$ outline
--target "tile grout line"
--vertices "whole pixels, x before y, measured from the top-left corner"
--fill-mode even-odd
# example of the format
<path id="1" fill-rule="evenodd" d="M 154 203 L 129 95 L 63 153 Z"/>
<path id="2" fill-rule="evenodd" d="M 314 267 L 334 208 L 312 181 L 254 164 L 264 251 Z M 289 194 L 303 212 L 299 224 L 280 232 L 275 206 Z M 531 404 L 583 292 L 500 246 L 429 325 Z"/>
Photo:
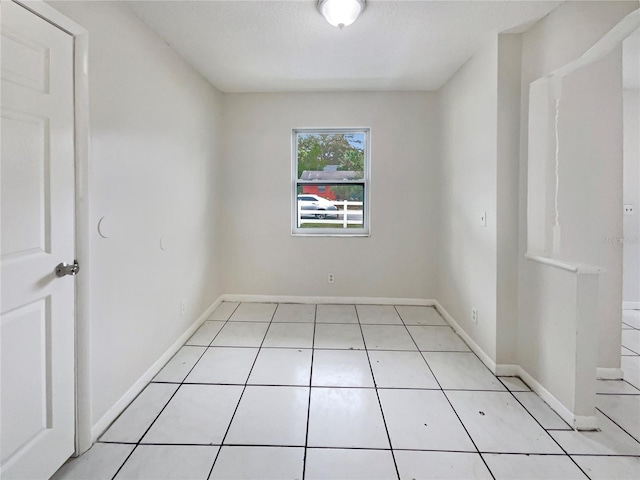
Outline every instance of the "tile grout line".
<path id="1" fill-rule="evenodd" d="M 509 455 L 551 457 L 563 457 L 567 456 L 590 457 L 611 457 L 640 458 L 639 454 L 625 454 L 611 453 L 607 454 L 601 453 L 578 453 L 574 454 L 558 453 L 531 453 L 515 451 L 480 451 L 481 454 Z M 421 452 L 458 453 L 467 453 L 474 454 L 479 452 L 472 450 L 432 449 L 404 448 L 395 448 L 394 451 Z M 310 448 L 316 449 L 333 450 L 369 450 L 385 452 L 391 450 L 387 448 L 369 447 L 315 446 Z M 259 444 L 227 443 L 223 446 L 244 447 L 277 448 L 294 448 L 301 449 L 301 445 L 285 445 Z M 221 444 L 201 443 L 147 443 L 140 446 L 193 446 L 197 447 L 208 446 L 222 446 Z M 137 444 L 130 442 L 120 442 L 110 441 L 100 443 L 112 445 L 127 445 L 134 446 Z M 560 430 L 548 429 L 552 431 L 569 432 L 569 430 Z"/>
<path id="2" fill-rule="evenodd" d="M 428 352 L 450 352 L 438 350 L 428 350 L 422 351 L 418 348 L 417 352 L 421 354 L 424 361 L 439 387 L 438 389 L 409 388 L 401 388 L 389 387 L 394 390 L 442 391 L 475 448 L 476 452 L 468 451 L 470 453 L 478 453 L 494 479 L 493 473 L 484 459 L 483 454 L 495 454 L 553 456 L 559 457 L 567 455 L 585 476 L 589 477 L 573 458 L 549 432 L 554 431 L 568 431 L 559 429 L 546 429 L 520 400 L 515 395 L 518 391 L 511 391 L 502 379 L 489 370 L 491 374 L 507 391 L 491 390 L 443 389 L 439 381 L 433 372 L 424 354 Z M 509 393 L 525 410 L 533 419 L 551 438 L 558 446 L 563 453 L 488 452 L 481 452 L 478 448 L 448 397 L 446 391 L 472 391 Z M 311 400 L 312 386 L 313 364 L 315 349 L 316 318 L 318 305 L 315 304 L 314 322 L 274 322 L 275 315 L 280 305 L 278 302 L 269 322 L 246 322 L 238 321 L 232 322 L 230 319 L 243 302 L 239 302 L 222 326 L 216 333 L 208 346 L 204 345 L 189 345 L 187 340 L 167 363 L 171 362 L 182 348 L 186 346 L 204 347 L 204 350 L 180 382 L 155 382 L 151 379 L 145 387 L 111 424 L 109 429 L 139 396 L 148 387 L 153 383 L 174 385 L 178 386 L 137 442 L 98 442 L 106 444 L 134 445 L 132 449 L 115 473 L 113 479 L 117 477 L 139 446 L 153 445 L 214 446 L 210 444 L 191 444 L 157 443 L 142 444 L 142 440 L 153 426 L 183 385 L 234 385 L 241 386 L 244 384 L 185 383 L 186 379 L 197 365 L 209 348 L 256 348 L 254 347 L 228 346 L 212 346 L 212 344 L 228 323 L 269 323 L 249 372 L 243 389 L 218 449 L 209 473 L 210 478 L 223 446 L 228 445 L 247 447 L 299 448 L 299 445 L 264 445 L 224 444 L 244 394 L 248 386 L 299 387 L 303 385 L 249 385 L 249 379 L 262 349 L 277 348 L 288 348 L 286 347 L 265 347 L 264 343 L 273 324 L 306 324 L 313 323 L 313 330 L 311 352 L 311 362 L 309 378 L 309 394 L 306 431 L 303 461 L 303 480 L 306 476 L 306 465 L 308 445 Z M 362 324 L 359 319 L 357 307 L 353 305 L 356 312 L 357 321 L 364 345 L 364 351 L 367 356 L 373 381 L 375 387 L 353 387 L 345 386 L 341 387 L 321 386 L 316 388 L 362 388 L 375 389 L 389 443 L 389 449 L 383 448 L 367 448 L 351 447 L 346 450 L 369 450 L 386 451 L 390 449 L 398 477 L 400 478 L 394 450 L 405 451 L 460 452 L 453 450 L 394 449 L 391 443 L 390 435 L 382 407 L 379 391 L 369 355 L 371 351 L 410 352 L 415 354 L 416 350 L 372 350 L 366 347 L 363 325 L 382 326 L 404 326 L 413 342 L 418 347 L 407 325 L 401 317 L 402 324 L 377 323 L 373 324 Z M 575 454 L 576 457 L 624 457 L 637 458 L 637 455 L 609 454 Z M 596 409 L 633 439 L 636 443 L 640 443 L 637 439 L 599 408 Z M 608 395 L 629 396 L 640 395 L 640 390 L 638 394 L 599 393 L 598 395 Z M 424 325 L 418 324 L 410 326 L 433 327 L 451 327 L 447 325 Z M 324 349 L 317 350 L 341 351 L 358 350 L 334 348 Z M 328 324 L 341 325 L 345 322 L 321 322 Z M 320 449 L 345 449 L 336 447 L 316 447 Z M 457 350 L 450 353 L 475 353 L 471 351 L 461 352 Z M 623 380 L 635 389 L 638 389 L 627 381 Z M 288 347 L 293 350 L 297 347 Z M 394 304 L 394 309 L 399 314 Z M 567 424 L 571 432 L 571 427 Z"/>
<path id="3" fill-rule="evenodd" d="M 434 388 L 390 387 L 377 387 L 384 390 L 390 389 L 408 391 L 449 391 L 454 392 L 458 391 L 467 392 L 489 392 L 505 394 L 511 393 L 509 391 L 490 389 L 472 389 L 454 388 L 450 389 Z M 376 387 L 335 385 L 314 385 L 313 388 L 324 389 L 346 389 L 355 388 L 367 390 L 372 390 Z M 243 386 L 245 383 L 230 383 L 208 382 L 185 382 L 184 385 L 205 385 L 228 386 Z M 260 383 L 252 383 L 248 386 L 275 387 L 306 387 L 306 384 L 286 384 L 280 383 L 276 384 Z M 177 382 L 154 382 L 154 384 L 161 385 L 171 385 L 180 384 Z M 346 352 L 364 352 L 364 350 L 340 350 Z M 618 394 L 626 396 L 638 396 L 639 394 Z M 535 393 L 530 391 L 525 392 L 515 392 L 518 393 Z M 598 394 L 601 395 L 615 395 L 613 394 Z M 421 353 L 419 352 L 407 352 L 410 353 Z"/>
<path id="4" fill-rule="evenodd" d="M 628 323 L 626 323 L 623 319 L 622 324 L 628 326 L 626 327 L 630 327 L 627 329 L 640 330 L 640 327 L 635 327 L 635 326 Z M 623 328 L 624 330 L 624 327 Z"/>
<path id="5" fill-rule="evenodd" d="M 473 350 L 470 352 L 475 355 L 483 366 L 488 370 L 491 375 L 495 378 L 505 387 L 506 391 L 505 393 L 510 393 L 511 395 L 525 410 L 542 429 L 558 446 L 565 454 L 567 457 L 572 458 L 553 436 L 548 433 L 548 432 L 529 411 L 517 398 L 513 393 L 502 381 L 502 380 L 490 370 Z M 576 466 L 589 478 L 590 478 L 575 461 L 571 459 Z M 443 392 L 453 409 L 453 406 L 447 396 L 443 388 Z M 485 466 L 486 464 L 488 469 L 489 468 L 481 452 L 479 452 L 481 456 L 485 462 Z M 454 410 L 455 412 L 455 407 Z M 457 416 L 457 411 L 456 414 Z M 465 429 L 466 431 L 466 426 Z M 475 446 L 475 441 L 474 444 Z M 492 473 L 493 476 L 493 472 Z"/>
<path id="6" fill-rule="evenodd" d="M 235 408 L 231 417 L 224 435 L 220 443 L 219 448 L 209 472 L 207 479 L 210 479 L 216 463 L 223 448 L 227 436 L 248 385 L 247 384 L 260 354 L 260 351 L 265 340 L 274 318 L 279 304 L 277 304 L 271 316 L 271 319 L 268 323 L 269 325 L 264 335 L 253 362 L 251 368 L 247 374 L 246 381 Z M 247 302 L 240 302 L 237 308 L 242 304 Z M 266 323 L 265 321 L 260 323 Z"/>
<path id="7" fill-rule="evenodd" d="M 353 305 L 355 312 L 362 338 L 365 349 L 364 349 L 370 369 L 371 374 L 378 403 L 384 426 L 389 444 L 389 450 L 391 454 L 395 469 L 398 480 L 400 480 L 399 470 L 395 456 L 389 430 L 377 386 L 377 384 L 373 370 L 363 331 L 356 305 Z"/>
<path id="8" fill-rule="evenodd" d="M 304 480 L 306 477 L 306 468 L 308 445 L 309 429 L 310 417 L 311 397 L 312 387 L 313 365 L 315 350 L 315 331 L 316 327 L 317 307 L 317 303 L 314 307 L 314 311 L 313 332 L 312 338 L 311 357 L 311 361 L 309 379 L 309 389 L 308 404 L 307 417 L 305 439 L 304 451 L 303 456 L 303 464 L 302 479 Z"/>
<path id="9" fill-rule="evenodd" d="M 495 480 L 495 476 L 489 467 L 484 457 L 478 448 L 477 445 L 464 424 L 461 419 L 445 392 L 427 360 L 424 356 L 422 351 L 420 354 L 436 382 L 440 390 L 452 409 L 457 418 L 471 442 L 490 474 L 493 480 Z M 414 344 L 418 347 L 417 343 L 411 334 L 411 333 L 406 324 L 405 323 L 405 327 Z M 402 320 L 402 317 L 394 305 L 394 308 Z M 436 311 L 437 314 L 440 315 L 437 311 Z"/>
<path id="10" fill-rule="evenodd" d="M 623 381 L 635 389 L 638 390 L 639 393 L 637 394 L 640 394 L 640 388 L 637 387 L 628 381 L 629 380 L 624 379 L 621 381 Z"/>
<path id="11" fill-rule="evenodd" d="M 514 393 L 533 393 L 548 406 L 548 404 L 538 396 L 535 392 L 531 390 L 527 391 L 513 391 L 508 388 L 499 376 L 495 376 L 503 385 L 506 389 L 509 394 L 518 402 L 531 417 L 542 429 L 546 431 L 551 429 L 545 428 L 531 412 L 517 397 Z M 552 429 L 558 431 L 563 431 L 574 430 L 567 422 L 554 411 L 552 410 L 555 415 L 569 428 L 567 429 Z"/>
<path id="12" fill-rule="evenodd" d="M 509 393 L 524 409 L 530 416 L 547 434 L 558 446 L 564 453 L 567 457 L 572 458 L 553 436 L 549 434 L 547 430 L 542 425 L 533 415 L 526 407 L 514 394 L 514 392 L 509 389 L 500 378 L 500 377 L 494 374 L 482 361 L 475 352 L 472 352 L 489 372 L 492 376 L 496 378 L 505 388 L 505 393 Z M 572 430 L 571 426 L 560 417 L 561 422 L 562 421 Z M 530 391 L 540 398 L 536 393 L 531 390 Z M 584 471 L 582 472 L 588 477 L 586 478 L 590 478 Z M 576 464 L 581 471 L 583 470 Z M 566 430 L 559 430 L 562 431 L 568 431 Z"/>
<path id="13" fill-rule="evenodd" d="M 559 443 L 540 423 L 532 414 L 518 399 L 510 389 L 503 383 L 501 379 L 490 370 L 478 356 L 475 352 L 471 351 L 481 363 L 489 372 L 492 376 L 498 380 L 504 387 L 507 391 L 504 393 L 509 393 L 524 409 L 530 416 L 541 428 L 564 453 L 565 455 L 569 457 L 574 464 L 578 467 L 587 478 L 590 478 L 582 469 L 571 457 L 566 451 Z M 484 462 L 484 456 L 483 459 Z"/>
<path id="14" fill-rule="evenodd" d="M 622 393 L 602 392 L 598 393 L 595 395 L 604 397 L 611 396 L 618 396 L 629 397 L 640 396 L 640 391 L 637 393 Z"/>
<path id="15" fill-rule="evenodd" d="M 111 478 L 113 480 L 115 479 L 124 466 L 126 464 L 133 454 L 137 449 L 139 445 L 140 444 L 134 444 L 134 448 L 130 452 Z"/>
<path id="16" fill-rule="evenodd" d="M 395 349 L 371 348 L 367 350 L 374 352 L 413 352 L 436 353 L 444 353 L 467 354 L 474 353 L 470 350 L 430 350 L 408 349 Z M 215 348 L 243 348 L 245 349 L 258 348 L 254 346 L 236 345 L 212 345 L 208 346 L 204 345 L 186 344 L 184 346 L 194 347 Z M 346 348 L 326 347 L 316 347 L 315 350 L 326 351 L 363 351 L 365 348 L 358 348 L 350 347 Z M 273 346 L 272 346 L 263 346 L 264 349 L 284 349 L 307 350 L 312 350 L 308 347 Z M 332 324 L 322 323 L 319 325 L 356 325 L 352 323 Z M 363 326 L 389 326 L 387 325 L 376 325 L 366 324 Z M 275 322 L 275 325 L 281 325 L 286 324 L 283 322 Z M 266 324 L 269 322 L 252 322 L 258 324 Z M 304 325 L 301 321 L 300 323 L 290 323 L 294 325 Z M 232 322 L 233 324 L 248 323 L 250 322 Z M 156 383 L 176 383 L 174 382 L 153 382 Z M 311 325 L 311 322 L 306 322 L 305 325 Z"/>
<path id="17" fill-rule="evenodd" d="M 606 417 L 613 423 L 617 426 L 625 433 L 633 439 L 636 443 L 640 443 L 640 440 L 637 439 L 632 435 L 624 428 L 621 426 L 606 413 L 601 409 L 598 407 L 595 408 Z"/>
<path id="18" fill-rule="evenodd" d="M 582 473 L 589 479 L 591 478 L 583 469 L 572 457 L 562 445 L 549 432 L 538 420 L 514 394 L 515 393 L 511 391 L 504 384 L 500 378 L 496 376 L 497 379 L 504 385 L 515 400 L 519 404 L 523 407 L 523 408 L 548 436 L 561 450 Z M 572 427 L 560 417 L 560 418 L 565 424 L 571 428 L 570 432 L 574 430 Z M 558 431 L 568 431 L 566 430 L 555 430 Z"/>
<path id="19" fill-rule="evenodd" d="M 182 386 L 184 381 L 207 351 L 207 346 L 191 368 L 188 373 L 184 376 L 182 381 L 150 424 L 149 426 L 139 438 L 131 452 L 113 475 L 112 480 L 114 480 L 127 462 L 140 445 L 142 440 L 152 427 L 164 411 L 175 396 Z M 212 341 L 217 337 L 238 307 L 238 305 L 229 316 L 229 317 L 224 323 L 224 324 L 213 337 Z M 166 366 L 178 353 L 186 344 L 186 342 L 163 367 L 163 370 Z M 144 391 L 153 382 L 153 378 L 143 390 Z M 131 404 L 130 403 L 123 412 L 127 410 Z"/>
<path id="20" fill-rule="evenodd" d="M 233 310 L 229 316 L 220 329 L 214 336 L 207 346 L 206 347 L 207 349 L 211 347 L 212 344 L 219 335 L 220 333 L 225 327 L 229 322 L 231 317 L 235 314 L 240 305 L 240 303 L 238 303 L 238 304 Z M 191 373 L 191 372 L 192 371 L 188 372 Z M 195 369 L 195 364 L 194 367 Z"/>
<path id="21" fill-rule="evenodd" d="M 640 351 L 637 351 L 627 346 L 623 345 L 620 345 L 623 347 L 633 353 L 635 355 L 620 355 L 623 356 L 640 356 Z"/>

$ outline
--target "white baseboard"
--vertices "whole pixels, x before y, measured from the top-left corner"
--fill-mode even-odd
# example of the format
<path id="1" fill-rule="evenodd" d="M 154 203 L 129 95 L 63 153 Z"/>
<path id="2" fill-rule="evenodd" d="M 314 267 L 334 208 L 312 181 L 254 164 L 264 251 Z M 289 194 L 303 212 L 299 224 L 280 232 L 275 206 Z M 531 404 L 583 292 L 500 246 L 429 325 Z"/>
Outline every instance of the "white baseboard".
<path id="1" fill-rule="evenodd" d="M 519 376 L 520 369 L 520 365 L 508 364 L 496 364 L 494 374 L 497 376 Z"/>
<path id="2" fill-rule="evenodd" d="M 223 300 L 222 295 L 209 307 L 196 320 L 169 348 L 129 389 L 93 426 L 91 431 L 92 443 L 95 443 L 98 439 L 138 395 L 173 356 L 195 332 L 213 312 Z"/>
<path id="3" fill-rule="evenodd" d="M 622 309 L 625 310 L 640 310 L 640 302 L 623 302 L 622 305 Z"/>
<path id="4" fill-rule="evenodd" d="M 218 298 L 134 384 L 92 428 L 92 442 L 95 442 L 139 394 L 153 378 L 213 312 L 222 301 L 282 303 L 331 304 L 411 305 L 416 306 L 434 306 L 450 325 L 463 339 L 486 366 L 496 375 L 509 376 L 518 376 L 573 428 L 580 430 L 593 430 L 597 428 L 596 416 L 576 416 L 519 365 L 501 364 L 497 365 L 436 300 L 408 298 L 345 297 L 286 296 L 225 294 Z M 602 369 L 598 368 L 598 379 L 622 379 L 621 369 Z"/>
<path id="5" fill-rule="evenodd" d="M 623 380 L 624 376 L 622 368 L 603 368 L 597 367 L 597 380 Z"/>
<path id="6" fill-rule="evenodd" d="M 598 425 L 597 418 L 594 414 L 594 416 L 574 416 L 574 420 L 573 429 L 580 431 L 598 431 Z"/>
<path id="7" fill-rule="evenodd" d="M 443 317 L 451 326 L 458 335 L 460 335 L 471 349 L 490 370 L 494 373 L 496 372 L 496 364 L 484 351 L 466 332 L 444 308 L 439 302 L 435 301 L 436 308 Z"/>
<path id="8" fill-rule="evenodd" d="M 253 302 L 276 303 L 291 303 L 314 304 L 352 304 L 375 305 L 400 305 L 423 306 L 434 306 L 437 301 L 428 299 L 404 298 L 357 297 L 312 296 L 251 295 L 237 294 L 226 294 L 221 297 L 223 301 L 234 302 Z"/>
<path id="9" fill-rule="evenodd" d="M 518 376 L 544 401 L 570 426 L 577 430 L 595 430 L 597 427 L 597 418 L 595 416 L 576 416 L 566 407 L 552 394 L 536 380 L 525 370 L 520 365 L 518 368 L 519 371 Z"/>
<path id="10" fill-rule="evenodd" d="M 597 418 L 594 416 L 576 416 L 568 409 L 552 394 L 519 365 L 511 364 L 496 364 L 484 351 L 460 326 L 436 300 L 435 305 L 437 309 L 445 319 L 452 327 L 463 339 L 480 359 L 496 376 L 517 376 L 537 394 L 571 427 L 578 430 L 597 430 Z"/>

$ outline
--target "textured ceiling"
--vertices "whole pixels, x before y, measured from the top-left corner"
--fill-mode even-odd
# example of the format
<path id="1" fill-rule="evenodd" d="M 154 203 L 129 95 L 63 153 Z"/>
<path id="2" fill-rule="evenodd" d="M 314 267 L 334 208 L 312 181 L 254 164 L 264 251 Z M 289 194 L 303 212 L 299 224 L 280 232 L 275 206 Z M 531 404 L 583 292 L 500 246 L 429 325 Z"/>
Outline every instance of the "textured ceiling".
<path id="1" fill-rule="evenodd" d="M 361 90 L 433 90 L 438 88 L 475 53 L 484 40 L 491 34 L 513 30 L 520 31 L 555 8 L 560 2 L 534 1 L 485 1 L 369 0 L 361 17 L 352 25 L 341 30 L 329 25 L 317 10 L 315 0 L 227 0 L 198 1 L 139 1 L 129 3 L 134 12 L 176 50 L 214 85 L 224 92 L 261 92 Z"/>

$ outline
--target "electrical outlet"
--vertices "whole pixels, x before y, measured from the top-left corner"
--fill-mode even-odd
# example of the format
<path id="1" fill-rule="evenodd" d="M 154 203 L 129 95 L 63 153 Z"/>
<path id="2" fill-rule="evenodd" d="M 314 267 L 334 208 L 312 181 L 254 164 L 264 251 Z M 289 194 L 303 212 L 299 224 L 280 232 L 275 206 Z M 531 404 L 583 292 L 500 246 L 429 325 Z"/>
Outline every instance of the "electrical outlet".
<path id="1" fill-rule="evenodd" d="M 186 304 L 184 300 L 183 299 L 180 303 L 180 310 L 181 316 L 184 315 L 184 314 L 186 310 Z"/>
<path id="2" fill-rule="evenodd" d="M 335 278 L 333 273 L 329 273 L 328 276 L 328 282 L 329 284 L 333 284 L 335 282 Z"/>
<path id="3" fill-rule="evenodd" d="M 624 215 L 633 215 L 634 213 L 634 205 L 632 204 L 625 204 L 623 209 Z"/>
<path id="4" fill-rule="evenodd" d="M 473 323 L 476 324 L 478 323 L 478 309 L 474 307 L 473 306 L 471 313 L 471 318 Z"/>

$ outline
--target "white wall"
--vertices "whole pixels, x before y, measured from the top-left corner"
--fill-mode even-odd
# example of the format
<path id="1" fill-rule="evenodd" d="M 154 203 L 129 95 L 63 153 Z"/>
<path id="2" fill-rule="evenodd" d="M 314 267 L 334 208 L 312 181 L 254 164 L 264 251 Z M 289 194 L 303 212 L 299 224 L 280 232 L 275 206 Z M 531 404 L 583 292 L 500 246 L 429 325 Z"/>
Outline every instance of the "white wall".
<path id="1" fill-rule="evenodd" d="M 594 343 L 592 336 L 585 339 L 591 332 L 580 331 L 579 327 L 580 323 L 595 323 L 595 308 L 597 292 L 597 277 L 593 275 L 581 275 L 559 268 L 532 262 L 529 266 L 528 274 L 520 285 L 530 293 L 522 299 L 521 307 L 527 310 L 529 318 L 534 320 L 527 327 L 527 363 L 522 365 L 526 373 L 553 395 L 553 399 L 545 398 L 545 400 L 557 400 L 562 405 L 554 404 L 554 408 L 571 424 L 571 415 L 592 416 L 595 397 L 595 381 L 596 353 L 593 348 L 585 350 L 582 346 Z M 590 379 L 584 379 L 579 376 L 578 363 L 591 368 Z M 577 308 L 580 301 L 587 307 L 586 312 L 582 312 Z M 582 391 L 582 395 L 575 395 L 578 390 Z M 569 416 L 563 415 L 565 411 L 569 411 Z M 520 325 L 520 331 L 525 329 Z"/>
<path id="2" fill-rule="evenodd" d="M 548 336 L 538 337 L 536 333 L 545 320 L 535 314 L 544 306 L 535 302 L 543 301 L 534 295 L 543 287 L 535 266 L 525 259 L 527 232 L 526 228 L 527 197 L 527 167 L 529 83 L 563 66 L 581 55 L 626 15 L 637 7 L 637 2 L 568 2 L 563 4 L 523 34 L 521 123 L 520 202 L 520 264 L 518 324 L 518 359 L 521 366 L 536 378 L 543 378 L 547 370 L 552 371 L 555 367 L 554 359 L 541 358 L 539 354 L 541 345 L 550 340 Z M 620 362 L 619 350 L 620 320 L 612 315 L 602 322 L 599 334 L 603 347 L 599 352 L 598 366 L 615 368 Z M 602 239 L 590 238 L 590 244 L 601 243 Z M 606 188 L 614 188 L 608 183 Z M 610 215 L 617 215 L 614 210 Z"/>
<path id="3" fill-rule="evenodd" d="M 91 339 L 92 417 L 95 424 L 223 292 L 219 254 L 223 253 L 215 221 L 221 207 L 219 166 L 221 94 L 202 78 L 136 17 L 123 2 L 52 2 L 53 6 L 89 30 L 89 87 L 91 132 L 90 171 L 92 232 Z M 106 239 L 98 235 L 97 225 L 102 216 L 111 235 Z M 186 301 L 186 314 L 180 315 L 180 300 Z M 160 248 L 160 237 L 165 239 L 165 251 Z"/>
<path id="4" fill-rule="evenodd" d="M 519 163 L 521 42 L 520 35 L 506 34 L 489 38 L 482 47 L 439 91 L 442 122 L 440 179 L 441 183 L 440 238 L 438 300 L 448 312 L 495 363 L 512 364 L 516 363 L 518 254 L 518 189 Z M 479 315 L 477 325 L 471 321 L 471 310 L 478 307 Z M 484 228 L 480 223 L 482 212 L 486 212 L 487 224 Z"/>
<path id="5" fill-rule="evenodd" d="M 553 396 L 548 398 L 567 419 L 584 428 L 593 421 L 597 337 L 603 341 L 602 357 L 610 358 L 613 350 L 619 363 L 621 252 L 602 243 L 603 235 L 617 236 L 622 219 L 611 212 L 619 212 L 622 158 L 621 141 L 620 55 L 618 50 L 594 67 L 597 74 L 587 69 L 567 79 L 567 96 L 561 130 L 563 163 L 560 201 L 567 229 L 563 244 L 567 259 L 602 266 L 609 271 L 597 277 L 586 272 L 574 273 L 525 261 L 526 229 L 528 83 L 571 61 L 550 60 L 547 50 L 579 51 L 562 33 L 569 23 L 575 29 L 566 35 L 573 40 L 585 37 L 584 26 L 600 32 L 584 47 L 585 51 L 633 7 L 629 5 L 593 4 L 572 4 L 552 13 L 523 35 L 501 35 L 488 41 L 439 91 L 442 122 L 441 172 L 441 233 L 438 300 L 501 372 L 521 371 L 507 365 L 521 365 L 531 381 Z M 471 322 L 470 313 L 473 306 L 480 308 L 478 325 Z M 487 229 L 478 225 L 480 211 L 487 211 Z M 562 45 L 548 45 L 558 40 Z"/>
<path id="6" fill-rule="evenodd" d="M 497 239 L 497 107 L 498 39 L 494 36 L 439 90 L 442 131 L 441 163 L 438 173 L 440 188 L 440 207 L 439 228 L 441 233 L 438 272 L 438 301 L 494 362 L 496 357 L 496 293 L 497 271 L 496 257 Z M 479 310 L 478 324 L 471 322 L 471 310 L 474 306 Z M 480 226 L 480 215 L 484 210 L 487 215 L 487 227 Z"/>
<path id="7" fill-rule="evenodd" d="M 519 206 L 518 199 L 519 177 L 521 75 L 522 62 L 521 55 L 522 50 L 521 35 L 511 34 L 498 35 L 498 40 L 497 159 L 497 247 L 496 350 L 496 364 L 517 364 L 517 316 L 518 276 L 518 224 Z"/>
<path id="8" fill-rule="evenodd" d="M 558 359 L 540 348 L 558 326 L 550 315 L 541 322 L 534 313 L 549 305 L 536 303 L 536 292 L 554 293 L 538 268 L 520 259 L 518 279 L 514 277 L 515 255 L 522 259 L 525 251 L 528 83 L 576 58 L 637 5 L 633 2 L 567 2 L 523 35 L 520 166 L 514 165 L 518 87 L 519 36 L 501 36 L 492 39 L 438 92 L 374 93 L 247 94 L 220 95 L 120 2 L 53 2 L 55 7 L 90 31 L 91 210 L 95 228 L 103 215 L 111 236 L 107 240 L 92 232 L 92 338 L 93 418 L 96 423 L 138 379 L 221 293 L 436 298 L 489 356 L 500 363 L 518 362 L 536 377 L 544 367 L 552 386 L 558 382 L 552 371 Z M 371 237 L 363 238 L 291 237 L 291 132 L 294 127 L 372 127 Z M 471 306 L 480 309 L 478 326 L 470 322 Z M 516 326 L 513 301 L 516 287 L 519 299 Z M 487 227 L 479 227 L 479 213 L 487 212 Z M 520 175 L 519 200 L 512 182 Z M 336 275 L 335 285 L 326 282 L 328 271 Z M 187 312 L 180 317 L 180 300 L 186 301 Z M 518 204 L 519 230 L 513 229 Z M 165 237 L 166 251 L 159 248 L 160 238 Z M 512 249 L 519 236 L 519 251 Z"/>
<path id="9" fill-rule="evenodd" d="M 620 360 L 622 305 L 622 247 L 617 240 L 622 237 L 622 145 L 623 141 L 622 126 L 621 52 L 618 48 L 604 58 L 564 77 L 559 126 L 560 157 L 559 206 L 561 230 L 561 258 L 575 262 L 598 266 L 604 268 L 598 279 L 598 309 L 597 322 L 599 334 L 598 355 L 598 367 L 619 368 Z"/>
<path id="10" fill-rule="evenodd" d="M 624 204 L 631 204 L 635 206 L 634 215 L 623 216 L 624 237 L 623 252 L 623 300 L 635 308 L 640 308 L 640 89 L 629 89 L 623 91 L 624 133 L 624 141 L 623 148 L 624 165 L 623 200 Z"/>
<path id="11" fill-rule="evenodd" d="M 224 266 L 226 274 L 225 292 L 247 294 L 433 298 L 435 294 L 439 198 L 438 179 L 436 174 L 438 139 L 437 107 L 434 93 L 294 93 L 290 94 L 229 94 L 224 97 L 225 138 L 224 169 Z M 371 237 L 329 238 L 295 237 L 291 235 L 291 129 L 304 127 L 371 127 Z M 329 285 L 326 279 L 329 272 L 335 273 L 335 284 Z"/>

